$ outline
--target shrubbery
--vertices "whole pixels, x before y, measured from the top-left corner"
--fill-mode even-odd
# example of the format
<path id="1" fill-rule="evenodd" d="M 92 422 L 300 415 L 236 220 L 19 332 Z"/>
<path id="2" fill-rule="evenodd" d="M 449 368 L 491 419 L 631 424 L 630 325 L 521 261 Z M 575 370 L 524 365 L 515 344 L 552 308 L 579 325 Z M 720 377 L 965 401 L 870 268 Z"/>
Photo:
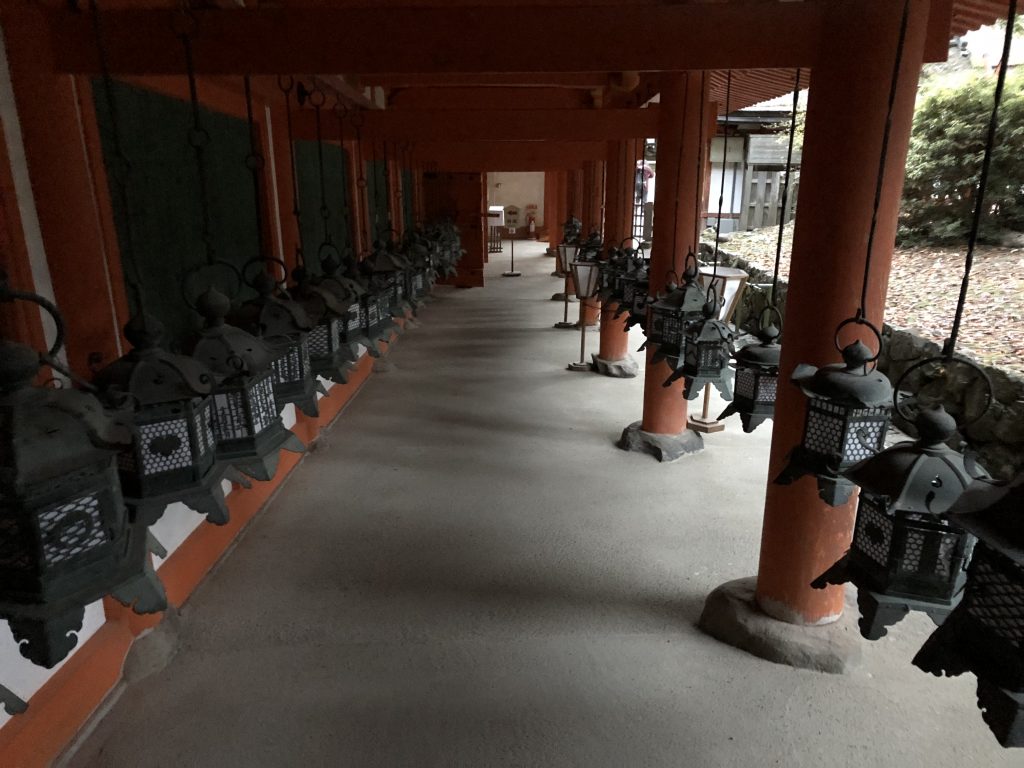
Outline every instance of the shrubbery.
<path id="1" fill-rule="evenodd" d="M 967 238 L 973 213 L 975 188 L 978 180 L 993 98 L 996 77 L 971 75 L 957 81 L 924 86 L 917 107 L 908 158 L 900 225 L 900 240 L 904 243 L 963 243 Z M 986 193 L 986 209 L 980 233 L 982 242 L 999 243 L 1011 232 L 1024 233 L 1024 72 L 1018 71 L 1008 73 L 999 119 L 999 130 Z"/>

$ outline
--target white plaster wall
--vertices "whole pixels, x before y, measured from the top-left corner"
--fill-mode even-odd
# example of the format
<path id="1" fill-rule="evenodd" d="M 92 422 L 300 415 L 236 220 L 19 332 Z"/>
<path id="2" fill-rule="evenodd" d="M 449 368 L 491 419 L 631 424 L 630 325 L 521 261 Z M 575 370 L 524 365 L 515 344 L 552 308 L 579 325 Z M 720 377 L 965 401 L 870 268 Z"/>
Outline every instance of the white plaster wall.
<path id="1" fill-rule="evenodd" d="M 487 174 L 488 194 L 488 204 L 505 207 L 512 205 L 521 208 L 521 222 L 525 227 L 525 206 L 532 204 L 537 205 L 537 226 L 544 225 L 544 172 L 493 172 Z"/>
<path id="2" fill-rule="evenodd" d="M 51 670 L 36 665 L 21 655 L 6 621 L 0 621 L 0 682 L 17 695 L 27 701 L 60 669 L 105 622 L 104 610 L 101 600 L 86 607 L 82 629 L 78 634 L 78 643 L 73 651 L 62 661 Z M 0 706 L 0 728 L 11 718 Z"/>

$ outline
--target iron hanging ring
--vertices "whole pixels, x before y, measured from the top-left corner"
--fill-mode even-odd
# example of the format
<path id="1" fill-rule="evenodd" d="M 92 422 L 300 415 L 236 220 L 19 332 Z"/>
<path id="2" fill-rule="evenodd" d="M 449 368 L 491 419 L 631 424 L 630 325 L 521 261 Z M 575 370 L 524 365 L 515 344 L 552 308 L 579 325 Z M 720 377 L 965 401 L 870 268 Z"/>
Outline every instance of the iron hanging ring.
<path id="1" fill-rule="evenodd" d="M 336 95 L 335 102 L 332 108 L 332 110 L 339 122 L 344 122 L 348 117 L 349 111 L 349 107 L 345 104 L 343 102 L 340 95 Z"/>
<path id="2" fill-rule="evenodd" d="M 278 87 L 284 94 L 289 94 L 294 90 L 295 84 L 295 80 L 293 76 L 289 75 L 278 75 L 277 80 Z"/>
<path id="3" fill-rule="evenodd" d="M 680 282 L 680 278 L 674 269 L 666 270 L 665 277 L 666 285 L 671 284 L 670 277 L 675 277 L 675 285 L 679 286 Z"/>
<path id="4" fill-rule="evenodd" d="M 193 278 L 203 269 L 219 267 L 224 268 L 235 276 L 235 289 L 227 293 L 229 299 L 235 299 L 245 283 L 241 271 L 234 265 L 221 259 L 208 264 L 200 264 L 186 271 L 182 277 L 181 288 L 181 293 L 184 301 L 192 310 L 198 312 L 196 301 L 190 297 L 190 285 Z"/>
<path id="5" fill-rule="evenodd" d="M 854 324 L 865 326 L 872 332 L 877 341 L 877 350 L 874 355 L 866 360 L 864 364 L 875 363 L 877 367 L 877 361 L 880 355 L 882 347 L 882 336 L 880 330 L 873 324 L 858 314 L 857 316 L 851 317 L 844 320 L 837 326 L 834 337 L 834 344 L 836 349 L 842 354 L 843 348 L 840 343 L 839 338 L 841 331 L 849 325 Z"/>
<path id="6" fill-rule="evenodd" d="M 780 310 L 774 304 L 770 303 L 764 307 L 758 315 L 758 327 L 759 329 L 764 327 L 764 321 L 763 319 L 766 313 L 772 313 L 778 320 L 778 328 L 780 332 L 784 321 Z"/>
<path id="7" fill-rule="evenodd" d="M 314 109 L 319 110 L 326 104 L 326 94 L 316 81 L 317 80 L 313 79 L 313 84 L 308 93 L 308 99 L 309 103 Z"/>
<path id="8" fill-rule="evenodd" d="M 6 274 L 0 273 L 0 301 L 11 302 L 18 300 L 28 301 L 36 304 L 45 310 L 53 319 L 55 327 L 55 338 L 53 343 L 44 358 L 52 358 L 63 348 L 65 337 L 65 327 L 63 319 L 56 305 L 38 294 L 13 289 L 9 287 L 6 278 Z"/>
<path id="9" fill-rule="evenodd" d="M 365 125 L 366 121 L 364 110 L 360 108 L 356 108 L 352 112 L 350 120 L 353 126 L 357 131 Z"/>
<path id="10" fill-rule="evenodd" d="M 692 263 L 694 277 L 698 276 L 700 271 L 700 264 L 694 251 L 689 250 L 684 260 L 683 269 L 684 273 L 688 271 L 688 266 Z"/>
<path id="11" fill-rule="evenodd" d="M 638 248 L 634 250 L 639 250 L 642 246 L 642 240 L 634 236 L 629 236 L 622 239 L 619 244 L 620 249 L 621 247 L 628 242 L 632 245 L 634 241 L 637 243 Z"/>
<path id="12" fill-rule="evenodd" d="M 984 383 L 986 388 L 985 406 L 975 417 L 957 422 L 958 428 L 962 430 L 980 421 L 990 410 L 994 399 L 994 391 L 991 377 L 975 362 L 967 358 L 954 355 L 938 355 L 921 360 L 913 364 L 904 371 L 893 386 L 893 400 L 894 410 L 908 422 L 912 421 L 912 417 L 905 412 L 901 407 L 903 401 L 899 398 L 900 386 L 910 374 L 930 364 L 939 363 L 943 364 L 943 375 L 948 376 L 948 364 L 957 363 L 975 371 Z"/>
<path id="13" fill-rule="evenodd" d="M 333 256 L 340 262 L 341 258 L 340 250 L 338 248 L 330 239 L 326 239 L 319 247 L 317 255 L 322 264 L 324 259 Z"/>
<path id="14" fill-rule="evenodd" d="M 287 265 L 283 259 L 271 256 L 255 257 L 247 262 L 242 268 L 241 273 L 244 284 L 255 289 L 254 281 L 255 277 L 251 280 L 248 277 L 249 268 L 254 264 L 272 264 L 279 265 L 282 269 L 283 278 L 279 279 L 275 278 L 271 275 L 279 289 L 284 290 L 286 286 L 289 271 Z"/>

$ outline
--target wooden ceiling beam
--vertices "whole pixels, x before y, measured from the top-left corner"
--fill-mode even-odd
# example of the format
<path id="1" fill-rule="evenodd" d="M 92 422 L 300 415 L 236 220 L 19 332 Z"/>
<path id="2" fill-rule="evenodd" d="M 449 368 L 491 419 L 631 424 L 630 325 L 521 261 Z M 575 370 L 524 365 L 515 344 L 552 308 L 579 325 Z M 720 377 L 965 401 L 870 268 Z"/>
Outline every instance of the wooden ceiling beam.
<path id="1" fill-rule="evenodd" d="M 581 109 L 592 107 L 592 100 L 587 90 L 545 87 L 419 87 L 393 89 L 388 96 L 388 109 L 457 110 Z"/>
<path id="2" fill-rule="evenodd" d="M 412 157 L 419 167 L 429 171 L 466 172 L 484 172 L 503 171 L 508 172 L 562 170 L 582 167 L 585 162 L 605 159 L 607 154 L 607 142 L 546 141 L 540 142 L 506 141 L 490 142 L 419 142 L 412 145 Z"/>
<path id="3" fill-rule="evenodd" d="M 390 72 L 509 73 L 566 73 L 809 66 L 816 60 L 826 4 L 815 2 L 765 2 L 761 0 L 737 0 L 733 2 L 647 6 L 640 12 L 632 6 L 545 7 L 543 21 L 524 35 L 496 34 L 508 27 L 508 6 L 449 8 L 314 8 L 260 7 L 249 9 L 196 8 L 193 47 L 196 70 L 203 74 L 360 73 L 379 71 L 385 61 Z M 184 68 L 182 47 L 175 30 L 180 24 L 179 12 L 159 9 L 101 11 L 107 60 L 116 74 L 179 74 Z M 92 21 L 88 13 L 66 8 L 53 9 L 29 6 L 18 12 L 43 14 L 50 30 L 52 53 L 58 72 L 97 73 L 99 65 Z M 887 7 L 884 0 L 856 0 L 868 10 Z M 707 44 L 711 30 L 730 31 Z"/>
<path id="4" fill-rule="evenodd" d="M 654 136 L 657 132 L 658 107 L 623 110 L 616 109 L 498 110 L 470 110 L 466 111 L 393 109 L 361 112 L 364 121 L 360 129 L 361 138 L 395 141 L 603 141 Z M 311 109 L 302 109 L 293 116 L 294 136 L 301 139 L 316 139 L 315 115 Z M 355 130 L 346 126 L 346 132 Z"/>

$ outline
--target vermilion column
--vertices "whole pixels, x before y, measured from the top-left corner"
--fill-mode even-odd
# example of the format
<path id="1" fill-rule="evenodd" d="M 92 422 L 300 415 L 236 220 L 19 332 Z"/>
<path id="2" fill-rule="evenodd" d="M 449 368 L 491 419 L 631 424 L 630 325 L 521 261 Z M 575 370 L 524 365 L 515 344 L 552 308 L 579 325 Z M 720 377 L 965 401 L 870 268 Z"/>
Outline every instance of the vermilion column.
<path id="1" fill-rule="evenodd" d="M 679 272 L 688 250 L 692 245 L 696 222 L 695 194 L 698 188 L 698 159 L 703 93 L 703 72 L 670 73 L 663 77 L 658 132 L 658 176 L 654 216 L 653 246 L 651 251 L 650 290 L 652 296 L 664 287 L 669 271 Z M 645 377 L 643 419 L 640 427 L 644 432 L 675 435 L 684 431 L 686 425 L 687 405 L 682 393 L 685 380 L 681 379 L 668 388 L 662 385 L 672 371 L 664 361 L 651 365 L 652 350 L 648 349 Z"/>
<path id="2" fill-rule="evenodd" d="M 584 193 L 588 211 L 587 216 L 589 221 L 584 225 L 590 229 L 583 234 L 589 234 L 589 230 L 595 230 L 603 235 L 604 231 L 604 185 L 605 165 L 603 161 L 588 161 L 584 179 Z M 597 297 L 581 302 L 580 311 L 580 322 L 585 322 L 587 326 L 596 326 L 601 312 L 601 302 Z"/>
<path id="3" fill-rule="evenodd" d="M 637 142 L 633 140 L 608 142 L 607 168 L 605 183 L 605 242 L 610 246 L 616 246 L 629 235 L 631 227 L 631 206 L 633 182 L 632 159 L 635 155 Z M 611 371 L 622 371 L 622 366 L 608 366 L 607 363 L 629 362 L 629 340 L 624 317 L 614 318 L 619 303 L 611 302 L 602 306 L 601 317 L 600 348 L 596 362 L 599 372 L 615 375 Z M 636 375 L 636 365 L 631 363 L 629 371 L 620 375 Z"/>
<path id="4" fill-rule="evenodd" d="M 819 365 L 839 361 L 833 342 L 833 329 L 858 308 L 897 38 L 903 3 L 875 6 L 872 14 L 842 4 L 830 9 L 809 101 L 780 370 L 785 383 L 798 363 Z M 843 587 L 815 590 L 808 584 L 841 557 L 850 544 L 856 500 L 838 508 L 829 507 L 818 498 L 814 478 L 806 477 L 787 487 L 770 482 L 783 468 L 788 451 L 801 441 L 804 424 L 805 398 L 793 384 L 780 384 L 775 415 L 763 533 L 756 595 L 759 606 L 772 617 L 793 623 L 818 624 L 839 618 L 844 604 Z M 880 327 L 896 228 L 917 83 L 923 55 L 928 2 L 913 1 L 896 101 L 871 268 L 867 312 L 869 320 Z"/>

